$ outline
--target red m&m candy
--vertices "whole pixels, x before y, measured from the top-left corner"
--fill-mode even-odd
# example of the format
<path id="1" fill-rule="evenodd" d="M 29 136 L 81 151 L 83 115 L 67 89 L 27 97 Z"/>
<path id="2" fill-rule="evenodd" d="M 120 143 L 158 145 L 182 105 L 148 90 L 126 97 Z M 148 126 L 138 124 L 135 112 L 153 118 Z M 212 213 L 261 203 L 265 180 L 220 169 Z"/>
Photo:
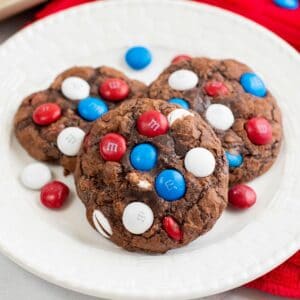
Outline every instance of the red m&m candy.
<path id="1" fill-rule="evenodd" d="M 222 96 L 226 95 L 228 93 L 228 89 L 226 85 L 222 82 L 218 81 L 210 81 L 206 83 L 204 87 L 205 91 L 208 95 L 213 97 Z"/>
<path id="2" fill-rule="evenodd" d="M 181 230 L 179 226 L 175 220 L 170 216 L 166 216 L 163 220 L 163 227 L 164 229 L 171 238 L 177 241 L 179 241 L 181 240 L 183 235 Z"/>
<path id="3" fill-rule="evenodd" d="M 32 117 L 34 122 L 39 125 L 47 125 L 52 123 L 59 119 L 61 115 L 61 110 L 60 106 L 54 103 L 44 103 L 37 107 L 34 111 Z"/>
<path id="4" fill-rule="evenodd" d="M 260 145 L 264 145 L 270 143 L 272 140 L 272 128 L 269 122 L 265 119 L 261 117 L 254 117 L 247 121 L 246 126 L 246 131 L 249 139 L 253 144 Z"/>
<path id="5" fill-rule="evenodd" d="M 99 94 L 105 99 L 111 101 L 120 101 L 125 99 L 128 95 L 130 91 L 128 84 L 123 80 L 118 78 L 110 78 L 100 85 L 99 90 Z"/>
<path id="6" fill-rule="evenodd" d="M 109 133 L 104 136 L 101 140 L 99 145 L 100 149 L 100 153 L 104 160 L 111 161 L 118 161 L 122 158 L 126 151 L 126 142 L 124 137 L 118 134 L 114 133 Z"/>
<path id="7" fill-rule="evenodd" d="M 164 115 L 157 111 L 151 110 L 153 111 L 148 111 L 144 113 L 138 118 L 137 123 L 137 128 L 140 134 L 144 135 L 148 137 L 152 137 L 164 134 L 167 132 L 168 128 L 168 121 L 166 117 Z"/>
<path id="8" fill-rule="evenodd" d="M 181 54 L 183 55 L 178 55 L 173 58 L 171 62 L 173 64 L 177 63 L 182 61 L 191 60 L 191 57 L 189 55 Z"/>
<path id="9" fill-rule="evenodd" d="M 254 205 L 256 201 L 256 194 L 254 190 L 250 187 L 244 184 L 240 184 L 233 187 L 229 190 L 228 197 L 229 203 L 238 208 L 243 209 L 248 208 Z"/>
<path id="10" fill-rule="evenodd" d="M 69 194 L 69 188 L 63 183 L 59 181 L 52 181 L 42 187 L 40 197 L 41 203 L 45 206 L 52 209 L 60 208 L 63 204 L 67 198 Z"/>

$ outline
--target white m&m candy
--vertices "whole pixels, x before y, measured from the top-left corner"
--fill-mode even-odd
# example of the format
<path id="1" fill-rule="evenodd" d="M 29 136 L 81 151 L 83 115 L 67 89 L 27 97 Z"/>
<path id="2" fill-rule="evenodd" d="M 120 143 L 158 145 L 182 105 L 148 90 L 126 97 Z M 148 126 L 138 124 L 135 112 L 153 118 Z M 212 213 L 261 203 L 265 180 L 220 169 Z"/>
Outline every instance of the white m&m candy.
<path id="1" fill-rule="evenodd" d="M 209 123 L 216 129 L 221 130 L 227 130 L 233 125 L 234 121 L 234 117 L 232 112 L 227 106 L 220 104 L 213 104 L 208 107 L 208 108 L 206 112 L 206 118 Z"/>
<path id="2" fill-rule="evenodd" d="M 133 202 L 126 206 L 126 207 L 123 213 L 122 220 L 124 226 L 127 230 L 133 234 L 142 234 L 148 230 L 152 225 L 153 224 L 154 216 L 152 211 L 150 207 L 144 203 L 140 202 Z"/>
<path id="3" fill-rule="evenodd" d="M 187 110 L 183 109 L 176 109 L 169 113 L 167 117 L 170 126 L 172 126 L 172 125 L 176 120 L 181 119 L 188 116 L 193 116 L 193 114 Z"/>
<path id="4" fill-rule="evenodd" d="M 181 69 L 183 70 L 178 70 L 174 72 L 169 76 L 168 83 L 171 88 L 175 90 L 179 90 L 181 91 L 191 89 L 195 87 L 197 85 L 198 81 L 198 76 L 193 72 L 189 70 Z"/>
<path id="5" fill-rule="evenodd" d="M 61 88 L 61 89 L 64 96 L 69 99 L 74 100 L 81 100 L 88 97 L 90 94 L 90 87 L 88 82 L 79 77 L 74 76 L 66 78 L 62 83 Z"/>
<path id="6" fill-rule="evenodd" d="M 94 225 L 98 232 L 104 236 L 104 237 L 109 238 L 112 234 L 112 229 L 109 223 L 109 222 L 102 212 L 99 210 L 95 210 L 93 213 L 93 221 Z"/>
<path id="7" fill-rule="evenodd" d="M 214 156 L 210 151 L 206 149 L 201 147 L 197 147 L 192 149 L 188 151 L 185 157 L 184 163 L 186 170 L 193 174 L 194 176 L 199 177 L 205 177 L 210 175 L 214 172 L 215 166 L 215 160 Z"/>
<path id="8" fill-rule="evenodd" d="M 60 151 L 64 154 L 70 156 L 74 156 L 78 154 L 80 148 L 85 135 L 85 132 L 81 129 L 77 127 L 68 127 L 61 131 L 57 138 L 57 145 Z"/>
<path id="9" fill-rule="evenodd" d="M 21 174 L 21 181 L 24 186 L 30 189 L 32 189 L 36 190 L 40 189 L 47 183 L 51 180 L 51 172 L 49 168 L 45 165 L 41 163 L 31 163 L 24 168 Z"/>

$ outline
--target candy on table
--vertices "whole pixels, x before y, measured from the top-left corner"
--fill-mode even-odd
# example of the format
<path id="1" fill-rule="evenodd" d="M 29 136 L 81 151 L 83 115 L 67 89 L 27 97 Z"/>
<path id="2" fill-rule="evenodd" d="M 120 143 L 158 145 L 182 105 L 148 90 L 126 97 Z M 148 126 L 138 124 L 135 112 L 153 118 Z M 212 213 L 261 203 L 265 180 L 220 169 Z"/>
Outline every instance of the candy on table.
<path id="1" fill-rule="evenodd" d="M 22 172 L 20 177 L 22 184 L 26 187 L 30 189 L 37 190 L 41 188 L 47 183 L 51 180 L 52 175 L 50 169 L 45 165 L 44 164 L 35 162 L 28 165 L 24 168 Z"/>
<path id="2" fill-rule="evenodd" d="M 254 205 L 256 201 L 256 194 L 254 190 L 250 187 L 248 185 L 242 184 L 238 184 L 240 185 L 236 185 L 229 190 L 228 195 L 228 200 L 230 204 L 237 208 L 241 209 L 245 209 L 250 207 Z"/>
<path id="3" fill-rule="evenodd" d="M 37 107 L 36 108 L 33 113 L 32 118 L 34 122 L 35 123 L 39 125 L 48 125 L 58 120 L 61 116 L 61 109 L 59 105 L 55 103 L 45 103 L 43 104 L 42 104 Z"/>
<path id="4" fill-rule="evenodd" d="M 191 56 L 190 56 L 186 54 L 181 54 L 176 56 L 172 59 L 171 63 L 175 64 L 176 63 L 180 63 L 178 62 L 184 61 L 191 60 Z"/>
<path id="5" fill-rule="evenodd" d="M 101 99 L 93 97 L 88 97 L 88 98 L 81 100 L 78 105 L 77 109 L 80 116 L 84 119 L 88 121 L 94 121 L 99 118 L 103 115 L 108 111 L 108 107 L 106 103 Z"/>
<path id="6" fill-rule="evenodd" d="M 57 145 L 60 151 L 64 154 L 68 156 L 76 156 L 78 153 L 85 135 L 84 131 L 78 127 L 67 127 L 60 132 L 57 138 Z"/>
<path id="7" fill-rule="evenodd" d="M 68 197 L 69 193 L 69 189 L 68 186 L 63 183 L 59 181 L 52 181 L 43 186 L 41 190 L 40 196 L 40 200 L 42 204 L 48 208 L 53 209 L 57 209 L 61 207 L 64 203 Z"/>
<path id="8" fill-rule="evenodd" d="M 142 234 L 148 230 L 152 225 L 154 220 L 154 217 L 152 209 L 146 204 L 142 202 L 132 202 L 126 206 L 123 212 L 122 219 L 123 224 L 126 229 L 133 234 Z"/>
<path id="9" fill-rule="evenodd" d="M 133 69 L 136 70 L 141 70 L 145 68 L 150 64 L 152 60 L 152 56 L 150 50 L 145 47 L 141 46 L 135 46 L 130 48 L 129 48 L 126 53 L 125 58 L 126 63 Z"/>
<path id="10" fill-rule="evenodd" d="M 170 103 L 175 104 L 179 106 L 184 109 L 189 109 L 189 103 L 183 99 L 181 98 L 171 98 L 171 99 L 167 101 Z"/>

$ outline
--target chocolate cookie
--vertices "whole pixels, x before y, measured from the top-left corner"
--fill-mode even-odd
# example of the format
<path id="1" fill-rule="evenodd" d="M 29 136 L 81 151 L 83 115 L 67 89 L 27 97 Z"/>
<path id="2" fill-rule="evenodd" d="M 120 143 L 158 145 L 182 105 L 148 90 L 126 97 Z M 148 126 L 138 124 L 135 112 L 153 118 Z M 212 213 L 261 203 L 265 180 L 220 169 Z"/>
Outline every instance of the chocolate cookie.
<path id="1" fill-rule="evenodd" d="M 134 97 L 142 96 L 146 91 L 146 86 L 141 82 L 127 78 L 124 74 L 114 69 L 107 67 L 94 68 L 88 67 L 75 67 L 65 71 L 56 78 L 50 87 L 46 90 L 35 93 L 29 96 L 22 102 L 15 116 L 14 122 L 15 132 L 18 139 L 21 144 L 31 156 L 38 160 L 58 162 L 64 167 L 66 174 L 74 171 L 76 160 L 76 155 L 79 150 L 80 146 L 85 134 L 89 129 L 92 122 L 120 103 L 120 101 Z"/>
<path id="2" fill-rule="evenodd" d="M 214 60 L 206 58 L 188 58 L 183 61 L 172 64 L 162 72 L 156 80 L 149 87 L 149 97 L 154 99 L 159 98 L 186 108 L 190 108 L 200 113 L 213 128 L 215 132 L 220 139 L 225 150 L 230 168 L 230 185 L 251 180 L 267 171 L 275 160 L 278 154 L 282 138 L 281 114 L 274 98 L 266 88 L 261 79 L 247 66 L 234 60 Z"/>
<path id="3" fill-rule="evenodd" d="M 220 142 L 209 125 L 195 112 L 181 109 L 162 100 L 137 99 L 126 101 L 94 123 L 81 149 L 75 173 L 75 181 L 78 194 L 87 208 L 87 219 L 93 227 L 116 244 L 128 250 L 163 253 L 168 250 L 186 245 L 211 228 L 221 214 L 227 203 L 228 168 L 225 155 Z"/>

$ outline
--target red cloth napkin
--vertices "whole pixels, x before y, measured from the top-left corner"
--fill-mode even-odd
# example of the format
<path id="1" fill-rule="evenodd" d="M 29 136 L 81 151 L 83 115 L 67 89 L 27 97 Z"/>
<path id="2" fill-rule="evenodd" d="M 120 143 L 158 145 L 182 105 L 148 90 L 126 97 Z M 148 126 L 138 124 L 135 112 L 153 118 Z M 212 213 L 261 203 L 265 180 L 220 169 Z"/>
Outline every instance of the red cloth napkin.
<path id="1" fill-rule="evenodd" d="M 291 297 L 295 298 L 300 299 L 300 251 L 299 251 L 284 263 L 269 273 L 251 282 L 246 285 L 247 287 L 254 288 L 276 295 L 286 297 Z"/>
<path id="2" fill-rule="evenodd" d="M 253 0 L 249 1 L 241 0 L 194 0 L 194 1 L 207 3 L 227 9 L 245 16 L 257 22 L 275 32 L 300 51 L 300 8 L 296 10 L 292 11 L 278 7 L 270 0 Z M 300 299 L 300 250 L 295 255 L 271 272 L 247 284 L 246 287 L 254 288 L 276 295 L 287 297 L 292 297 Z M 88 2 L 96 0 L 52 0 L 36 13 L 34 20 L 37 20 L 59 11 L 70 7 Z"/>

